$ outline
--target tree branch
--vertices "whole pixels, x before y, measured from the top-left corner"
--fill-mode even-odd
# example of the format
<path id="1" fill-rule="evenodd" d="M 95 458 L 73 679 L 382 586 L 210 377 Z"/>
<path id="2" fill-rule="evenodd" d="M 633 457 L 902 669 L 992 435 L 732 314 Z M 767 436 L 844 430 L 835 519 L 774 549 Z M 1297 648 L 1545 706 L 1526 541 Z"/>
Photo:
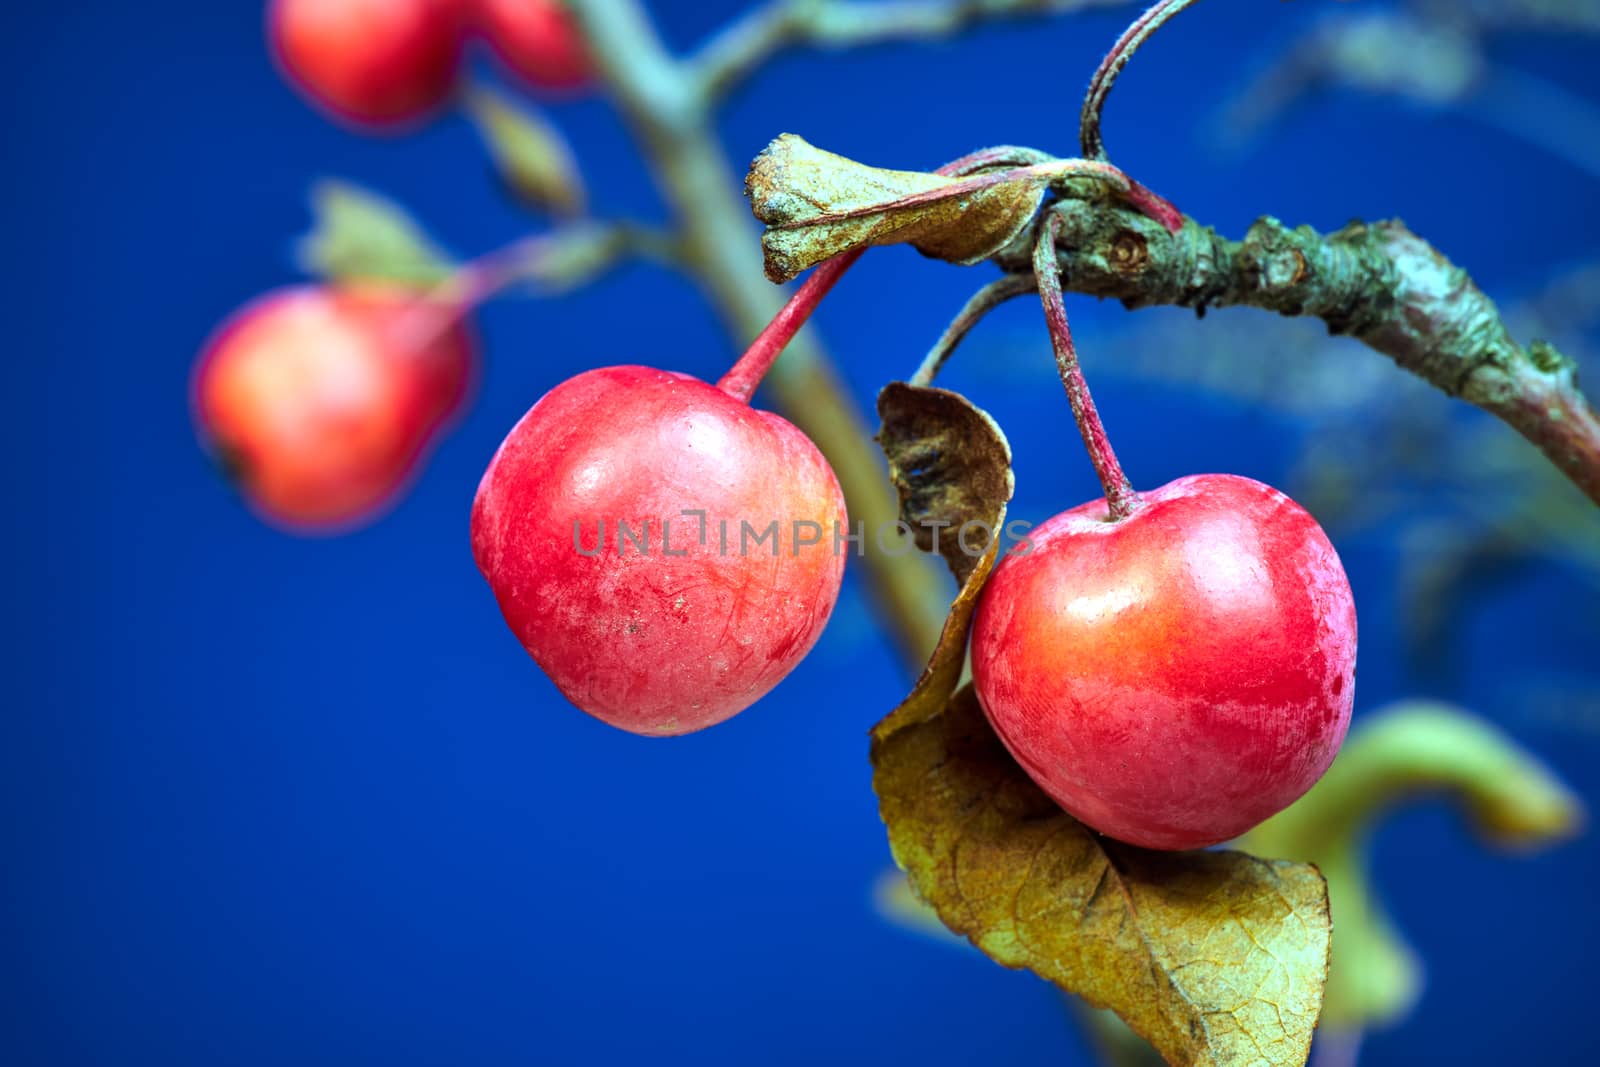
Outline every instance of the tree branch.
<path id="1" fill-rule="evenodd" d="M 786 292 L 765 280 L 759 242 L 738 182 L 699 102 L 688 67 L 668 54 L 637 0 L 569 0 L 607 87 L 636 134 L 677 220 L 686 268 L 706 292 L 743 348 L 783 306 Z M 764 381 L 783 413 L 809 434 L 831 461 L 845 493 L 852 521 L 874 530 L 895 522 L 899 507 L 871 435 L 809 328 L 795 337 Z M 866 559 L 871 587 L 912 670 L 920 670 L 937 640 L 948 605 L 927 559 L 917 552 L 895 556 L 881 551 L 869 534 Z"/>
<path id="2" fill-rule="evenodd" d="M 982 20 L 1061 14 L 1091 9 L 1127 6 L 1133 0 L 771 0 L 723 28 L 690 62 L 700 101 L 709 106 L 779 52 L 795 47 L 850 48 L 899 41 L 932 39 L 950 36 Z"/>
<path id="3" fill-rule="evenodd" d="M 1549 0 L 1418 0 L 1416 5 L 1431 17 L 1443 23 L 1478 32 L 1503 29 L 1516 30 L 1600 32 L 1600 8 L 1580 1 L 1556 2 Z"/>
<path id="4" fill-rule="evenodd" d="M 1110 201 L 1063 200 L 1049 210 L 1061 219 L 1057 256 L 1066 290 L 1121 300 L 1129 308 L 1172 304 L 1196 309 L 1240 305 L 1323 319 L 1332 333 L 1351 335 L 1452 396 L 1458 396 L 1496 415 L 1534 444 L 1589 497 L 1600 505 L 1600 420 L 1579 389 L 1575 364 L 1543 341 L 1520 346 L 1511 337 L 1494 303 L 1461 270 L 1399 222 L 1355 223 L 1324 237 L 1305 225 L 1292 230 L 1269 216 L 1256 221 L 1241 241 L 1229 240 L 1187 218 L 1181 231 L 1171 235 L 1139 212 Z M 996 258 L 1005 269 L 1019 273 L 1029 270 L 1027 242 L 1038 232 L 1033 229 Z"/>

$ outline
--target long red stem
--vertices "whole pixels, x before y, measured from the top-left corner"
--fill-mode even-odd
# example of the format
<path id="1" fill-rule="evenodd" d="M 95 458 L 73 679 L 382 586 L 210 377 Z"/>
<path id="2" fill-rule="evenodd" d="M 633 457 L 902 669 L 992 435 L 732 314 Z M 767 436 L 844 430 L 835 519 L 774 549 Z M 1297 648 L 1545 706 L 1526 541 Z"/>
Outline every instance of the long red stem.
<path id="1" fill-rule="evenodd" d="M 1080 139 L 1082 156 L 1087 159 L 1102 161 L 1107 159 L 1101 133 L 1101 116 L 1106 99 L 1124 67 L 1149 37 L 1174 16 L 1199 0 L 1160 0 L 1134 21 L 1114 45 L 1092 77 L 1080 115 Z"/>
<path id="2" fill-rule="evenodd" d="M 1049 213 L 1034 248 L 1033 265 L 1060 377 L 1085 445 L 1105 493 L 1110 519 L 1115 522 L 1129 517 L 1139 504 L 1140 499 L 1118 462 L 1094 403 L 1078 360 L 1064 305 L 1055 244 L 1060 230 L 1060 217 Z"/>
<path id="3" fill-rule="evenodd" d="M 795 292 L 788 302 L 759 334 L 736 363 L 718 383 L 718 387 L 737 399 L 748 403 L 761 381 L 783 350 L 809 318 L 817 306 L 843 274 L 858 260 L 865 249 L 857 249 L 834 257 L 821 263 Z"/>

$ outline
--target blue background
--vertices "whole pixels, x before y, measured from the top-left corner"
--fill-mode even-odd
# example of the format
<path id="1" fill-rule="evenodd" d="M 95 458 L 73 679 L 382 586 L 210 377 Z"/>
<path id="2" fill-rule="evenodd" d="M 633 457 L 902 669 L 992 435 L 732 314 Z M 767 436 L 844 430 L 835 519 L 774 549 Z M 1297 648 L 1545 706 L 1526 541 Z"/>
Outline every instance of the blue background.
<path id="1" fill-rule="evenodd" d="M 489 362 L 477 405 L 394 515 L 348 538 L 297 540 L 257 523 L 214 475 L 192 437 L 186 393 L 191 360 L 212 325 L 250 296 L 294 279 L 289 242 L 305 225 L 308 181 L 345 175 L 404 201 L 451 249 L 472 254 L 511 239 L 529 224 L 497 191 L 472 131 L 454 116 L 402 141 L 355 138 L 322 121 L 282 84 L 265 55 L 256 3 L 84 1 L 12 6 L 0 44 L 5 116 L 5 457 L 7 593 L 0 813 L 0 1062 L 11 1064 L 1084 1062 L 1088 1053 L 1048 985 L 883 922 L 868 889 L 889 861 L 869 782 L 864 733 L 907 685 L 854 582 L 819 648 L 769 700 L 723 728 L 659 744 L 607 729 L 567 707 L 506 631 L 467 550 L 466 512 L 481 469 L 507 427 L 545 389 L 583 367 L 638 360 L 715 377 L 734 355 L 708 307 L 687 283 L 657 268 L 632 267 L 569 299 L 499 303 L 482 314 Z M 1502 294 L 1600 252 L 1596 178 L 1467 117 L 1349 93 L 1318 96 L 1242 155 L 1222 157 L 1195 132 L 1250 71 L 1330 4 L 1213 0 L 1140 56 L 1111 102 L 1106 136 L 1120 164 L 1200 218 L 1236 234 L 1259 212 L 1330 228 L 1352 217 L 1401 216 Z M 1429 963 L 1431 984 L 1409 1024 L 1369 1039 L 1365 1063 L 1587 1061 L 1600 856 L 1593 836 L 1531 859 L 1484 853 L 1448 812 L 1427 806 L 1393 818 L 1374 842 L 1384 898 Z M 871 163 L 926 168 L 982 144 L 1012 141 L 1070 153 L 1081 86 L 1128 11 L 987 29 L 961 44 L 783 57 L 728 105 L 720 128 L 739 162 L 783 129 Z M 1373 534 L 1342 545 L 1363 614 L 1360 708 L 1412 693 L 1461 699 L 1496 719 L 1591 798 L 1600 796 L 1600 735 L 1592 721 L 1527 714 L 1515 698 L 1523 675 L 1593 681 L 1594 602 L 1556 562 L 1528 568 L 1477 601 L 1453 669 L 1422 678 L 1399 651 L 1392 545 Z M 1208 468 L 1281 481 L 1298 431 L 1291 419 L 1177 388 L 1115 378 L 1100 393 L 1124 462 L 1141 485 Z M 879 384 L 907 373 L 977 277 L 895 249 L 865 260 L 817 317 L 865 412 Z M 1091 472 L 1069 437 L 1042 339 L 1029 370 L 985 371 L 979 347 L 951 375 L 1004 423 L 1018 452 L 1019 514 L 1039 519 L 1094 492 Z M 654 218 L 662 209 L 621 125 L 602 101 L 553 108 L 580 152 L 600 212 Z M 1597 99 L 1600 40 L 1525 36 L 1498 41 L 1495 56 Z M 687 48 L 739 6 L 729 0 L 656 3 L 669 42 Z M 1073 311 L 1091 366 L 1127 316 L 1078 298 Z M 1032 330 L 1032 309 L 1007 309 L 1001 334 Z"/>

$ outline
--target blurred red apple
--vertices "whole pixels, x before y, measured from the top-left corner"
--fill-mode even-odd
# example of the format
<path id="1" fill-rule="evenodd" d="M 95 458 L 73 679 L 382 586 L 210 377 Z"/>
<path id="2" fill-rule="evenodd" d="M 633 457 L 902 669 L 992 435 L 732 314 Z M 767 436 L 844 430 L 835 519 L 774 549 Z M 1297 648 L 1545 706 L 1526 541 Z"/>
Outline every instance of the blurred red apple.
<path id="1" fill-rule="evenodd" d="M 205 346 L 194 377 L 195 416 L 202 436 L 255 509 L 274 523 L 299 531 L 338 531 L 370 520 L 399 498 L 433 442 L 463 403 L 476 369 L 476 346 L 457 308 L 391 285 L 366 282 L 358 285 L 293 287 L 269 293 L 236 312 Z"/>
<path id="2" fill-rule="evenodd" d="M 310 100 L 335 117 L 362 127 L 387 127 L 419 121 L 440 108 L 449 99 L 455 84 L 464 40 L 463 0 L 273 0 L 268 10 L 268 34 L 273 52 L 286 76 Z"/>
<path id="3" fill-rule="evenodd" d="M 569 90 L 585 85 L 592 75 L 591 61 L 578 28 L 560 0 L 475 0 L 476 22 L 492 49 L 510 70 L 534 87 L 555 90 Z"/>

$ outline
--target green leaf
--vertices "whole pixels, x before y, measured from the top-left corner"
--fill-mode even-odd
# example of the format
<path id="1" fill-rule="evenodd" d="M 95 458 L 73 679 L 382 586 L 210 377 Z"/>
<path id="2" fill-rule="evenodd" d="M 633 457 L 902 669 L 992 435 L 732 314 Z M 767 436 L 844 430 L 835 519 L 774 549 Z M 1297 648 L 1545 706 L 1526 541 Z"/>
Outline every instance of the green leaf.
<path id="1" fill-rule="evenodd" d="M 307 272 L 331 281 L 384 280 L 430 285 L 445 281 L 455 269 L 455 264 L 402 208 L 386 198 L 348 182 L 329 179 L 316 183 L 311 192 L 314 227 L 298 244 L 297 257 Z"/>
<path id="2" fill-rule="evenodd" d="M 957 692 L 942 713 L 887 733 L 873 742 L 874 782 L 895 858 L 942 921 L 1003 966 L 1028 969 L 1097 1006 L 1111 1009 L 1173 1064 L 1200 1067 L 1242 1064 L 1297 1067 L 1305 1062 L 1321 1005 L 1330 941 L 1326 885 L 1313 866 L 1222 851 L 1163 853 L 1132 848 L 1099 836 L 1063 812 L 1016 765 L 986 721 L 970 685 Z"/>
<path id="3" fill-rule="evenodd" d="M 959 178 L 927 173 L 873 168 L 817 148 L 792 133 L 774 140 L 753 162 L 744 186 L 756 217 L 768 227 L 763 239 L 766 273 L 773 281 L 786 281 L 825 259 L 864 246 L 909 243 L 928 256 L 965 265 L 989 258 L 1016 237 L 1034 218 L 1047 188 L 1063 176 L 1052 162 Z M 1070 168 L 1074 161 L 1056 161 Z"/>
<path id="4" fill-rule="evenodd" d="M 1327 878 L 1337 934 L 1324 1020 L 1331 1027 L 1361 1029 L 1397 1021 L 1410 1010 L 1421 990 L 1421 969 L 1416 956 L 1381 909 L 1371 889 L 1365 840 L 1376 821 L 1399 803 L 1433 794 L 1456 800 L 1477 832 L 1496 845 L 1535 848 L 1570 836 L 1582 821 L 1581 803 L 1553 774 L 1496 728 L 1454 707 L 1413 701 L 1377 713 L 1360 723 L 1323 779 L 1291 807 L 1250 832 L 1238 844 L 1265 855 L 1314 861 Z"/>
<path id="5" fill-rule="evenodd" d="M 520 199 L 534 208 L 563 216 L 582 215 L 586 201 L 586 192 L 569 144 L 560 131 L 533 108 L 505 94 L 485 86 L 474 86 L 464 93 L 465 107 L 485 142 L 505 183 Z"/>

